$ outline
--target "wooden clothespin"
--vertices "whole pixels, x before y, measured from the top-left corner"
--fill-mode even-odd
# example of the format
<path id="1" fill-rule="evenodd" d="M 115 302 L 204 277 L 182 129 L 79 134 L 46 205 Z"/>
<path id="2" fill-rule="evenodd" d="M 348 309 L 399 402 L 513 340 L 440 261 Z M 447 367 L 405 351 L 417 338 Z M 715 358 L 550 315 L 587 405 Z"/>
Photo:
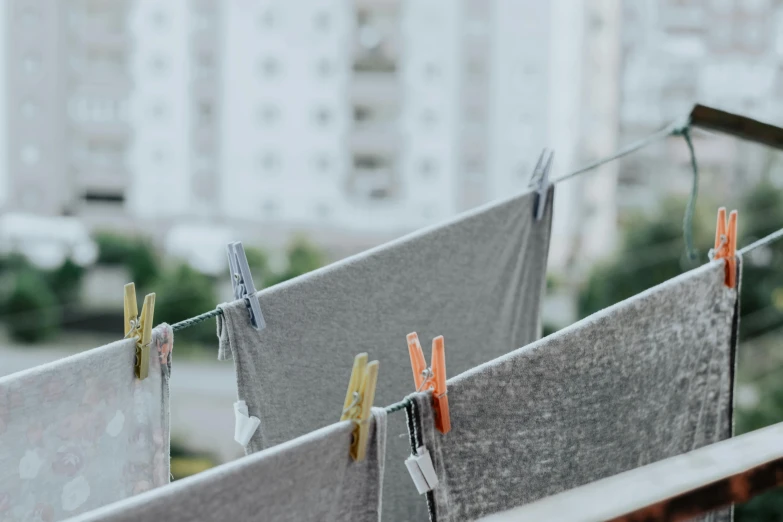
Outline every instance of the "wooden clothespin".
<path id="1" fill-rule="evenodd" d="M 715 245 L 711 256 L 713 260 L 718 259 L 725 259 L 725 284 L 730 288 L 736 288 L 737 265 L 736 260 L 737 228 L 737 210 L 731 211 L 727 220 L 725 207 L 721 207 L 718 211 L 715 241 Z"/>
<path id="2" fill-rule="evenodd" d="M 436 428 L 443 434 L 448 433 L 451 427 L 446 381 L 445 352 L 445 344 L 443 336 L 438 336 L 432 340 L 432 360 L 431 367 L 427 367 L 417 333 L 413 332 L 407 335 L 407 341 L 416 391 L 432 389 Z"/>
<path id="3" fill-rule="evenodd" d="M 540 221 L 543 217 L 546 206 L 548 191 L 550 184 L 549 177 L 554 155 L 554 151 L 545 147 L 541 153 L 535 167 L 531 178 L 530 185 L 536 192 L 536 197 L 534 207 L 534 215 L 535 221 Z"/>
<path id="4" fill-rule="evenodd" d="M 369 418 L 374 399 L 377 381 L 379 365 L 378 361 L 368 362 L 368 353 L 361 353 L 355 357 L 351 375 L 342 413 L 340 420 L 352 420 L 355 424 L 350 452 L 352 457 L 356 462 L 365 459 L 369 433 Z"/>
<path id="5" fill-rule="evenodd" d="M 234 292 L 234 298 L 238 300 L 244 300 L 248 310 L 252 326 L 259 331 L 265 328 L 265 320 L 263 316 L 245 252 L 241 242 L 231 242 L 227 247 L 229 264 Z"/>
<path id="6" fill-rule="evenodd" d="M 134 366 L 136 377 L 142 380 L 148 376 L 149 366 L 149 357 L 155 301 L 155 293 L 146 295 L 142 307 L 141 315 L 139 317 L 134 283 L 129 283 L 124 286 L 124 308 L 125 338 L 136 337 L 136 358 Z"/>

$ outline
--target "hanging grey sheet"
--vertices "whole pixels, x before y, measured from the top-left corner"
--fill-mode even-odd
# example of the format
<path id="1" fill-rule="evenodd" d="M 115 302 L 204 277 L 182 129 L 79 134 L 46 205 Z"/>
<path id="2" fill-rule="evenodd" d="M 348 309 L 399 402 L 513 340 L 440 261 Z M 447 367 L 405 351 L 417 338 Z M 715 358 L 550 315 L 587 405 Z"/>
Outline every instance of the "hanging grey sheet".
<path id="1" fill-rule="evenodd" d="M 339 418 L 355 354 L 365 352 L 381 362 L 375 404 L 384 405 L 395 403 L 414 390 L 406 340 L 407 333 L 417 331 L 430 361 L 430 340 L 437 335 L 445 335 L 448 371 L 456 374 L 537 339 L 540 335 L 540 304 L 544 288 L 554 190 L 547 192 L 546 213 L 540 222 L 533 219 L 535 194 L 527 193 L 471 211 L 443 225 L 429 228 L 258 293 L 267 326 L 261 332 L 252 329 L 244 302 L 238 301 L 222 306 L 223 318 L 219 318 L 220 358 L 234 357 L 238 382 L 238 397 L 246 402 L 250 416 L 258 417 L 262 423 L 247 447 L 249 453 L 278 444 L 328 424 Z M 389 521 L 426 519 L 426 504 L 416 491 L 403 462 L 409 453 L 403 415 L 391 417 L 384 517 Z"/>
<path id="2" fill-rule="evenodd" d="M 436 522 L 451 522 L 473 520 L 731 437 L 734 369 L 738 324 L 738 290 L 724 286 L 724 261 L 717 261 L 689 272 L 591 316 L 544 339 L 448 380 L 452 431 L 444 435 L 435 430 L 430 394 L 415 394 L 414 435 L 429 449 L 440 482 L 430 495 Z M 730 510 L 723 510 L 713 520 L 730 520 Z"/>
<path id="3" fill-rule="evenodd" d="M 178 481 L 170 485 L 86 514 L 69 522 L 340 522 L 345 521 L 376 522 L 380 520 L 381 499 L 386 433 L 386 412 L 376 407 L 372 411 L 366 458 L 362 461 L 354 462 L 349 453 L 353 424 L 347 421 L 334 424 L 275 447 Z"/>

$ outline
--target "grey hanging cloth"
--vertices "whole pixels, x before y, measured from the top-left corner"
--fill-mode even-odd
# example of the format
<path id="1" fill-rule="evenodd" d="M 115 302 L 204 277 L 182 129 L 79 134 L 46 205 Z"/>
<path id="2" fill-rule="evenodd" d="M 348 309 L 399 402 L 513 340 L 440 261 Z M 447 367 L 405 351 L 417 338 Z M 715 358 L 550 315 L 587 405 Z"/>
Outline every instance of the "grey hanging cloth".
<path id="1" fill-rule="evenodd" d="M 444 334 L 448 345 L 447 368 L 454 375 L 540 338 L 540 300 L 544 291 L 554 191 L 552 186 L 545 194 L 546 210 L 540 222 L 533 217 L 537 193 L 528 193 L 475 209 L 444 224 L 415 233 L 258 293 L 267 326 L 260 332 L 251 326 L 244 301 L 236 301 L 222 307 L 223 315 L 218 322 L 221 358 L 234 357 L 238 382 L 238 397 L 246 403 L 249 417 L 258 417 L 261 423 L 246 449 L 250 453 L 281 443 L 328 424 L 339 418 L 354 355 L 362 351 L 381 362 L 375 404 L 392 404 L 414 390 L 405 335 L 416 330 L 423 340 Z M 426 504 L 416 490 L 403 462 L 409 454 L 404 415 L 390 417 L 389 463 L 384 492 L 384 518 L 389 521 L 426 520 Z"/>
<path id="2" fill-rule="evenodd" d="M 414 394 L 414 435 L 430 454 L 439 482 L 431 494 L 436 522 L 466 521 L 509 509 L 631 469 L 699 448 L 731 436 L 734 372 L 737 337 L 739 283 L 735 290 L 724 285 L 724 261 L 717 261 L 691 271 L 604 310 L 546 338 L 448 380 L 451 431 L 444 435 L 435 430 L 430 393 Z M 730 520 L 732 511 L 724 509 L 708 520 Z"/>

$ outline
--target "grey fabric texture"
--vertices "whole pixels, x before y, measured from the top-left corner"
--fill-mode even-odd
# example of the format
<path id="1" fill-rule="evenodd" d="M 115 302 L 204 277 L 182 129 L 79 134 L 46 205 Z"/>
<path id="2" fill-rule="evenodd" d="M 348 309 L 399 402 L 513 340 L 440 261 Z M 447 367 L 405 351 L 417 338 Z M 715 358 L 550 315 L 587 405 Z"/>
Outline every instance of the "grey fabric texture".
<path id="1" fill-rule="evenodd" d="M 446 223 L 407 236 L 258 293 L 267 326 L 260 332 L 253 329 L 243 300 L 222 306 L 223 318 L 219 318 L 220 358 L 235 358 L 239 399 L 246 401 L 250 415 L 258 417 L 262 423 L 246 449 L 249 453 L 278 444 L 333 422 L 340 413 L 349 380 L 353 357 L 362 351 L 381 361 L 375 403 L 382 406 L 396 402 L 414 390 L 405 335 L 417 331 L 429 363 L 432 337 L 444 335 L 448 370 L 456 374 L 540 338 L 540 301 L 544 290 L 554 188 L 548 192 L 544 218 L 537 223 L 533 218 L 535 193 L 528 193 L 473 210 Z M 402 414 L 390 418 L 389 462 L 384 517 L 391 521 L 426 519 L 426 506 L 410 478 L 403 461 L 410 452 L 406 440 L 407 429 Z"/>
<path id="2" fill-rule="evenodd" d="M 340 521 L 376 522 L 380 519 L 381 495 L 386 437 L 386 414 L 383 409 L 373 408 L 366 458 L 362 461 L 353 461 L 349 454 L 353 423 L 346 421 L 331 425 L 275 447 L 181 480 L 169 485 L 86 514 L 71 521 L 152 522 L 336 522 Z"/>
<path id="3" fill-rule="evenodd" d="M 28 370 L 0 378 L 0 520 L 19 521 L 45 520 L 51 522 L 67 518 L 169 483 L 169 397 L 168 384 L 173 333 L 168 325 L 163 324 L 153 329 L 148 377 L 141 381 L 134 376 L 135 339 L 119 341 Z"/>
<path id="4" fill-rule="evenodd" d="M 435 430 L 430 393 L 415 393 L 415 433 L 429 450 L 440 481 L 433 494 L 437 522 L 467 521 L 498 512 L 731 437 L 738 292 L 725 286 L 722 260 L 700 267 L 595 314 L 537 342 L 447 380 L 452 430 L 444 435 Z M 707 520 L 731 520 L 730 510 L 723 510 Z"/>

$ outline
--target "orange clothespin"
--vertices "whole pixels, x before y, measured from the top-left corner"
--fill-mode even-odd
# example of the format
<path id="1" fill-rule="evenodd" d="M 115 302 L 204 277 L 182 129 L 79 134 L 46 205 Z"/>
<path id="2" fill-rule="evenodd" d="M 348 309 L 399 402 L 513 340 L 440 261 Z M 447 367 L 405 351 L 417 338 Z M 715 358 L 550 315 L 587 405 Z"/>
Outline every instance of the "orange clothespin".
<path id="1" fill-rule="evenodd" d="M 737 265 L 736 260 L 737 228 L 737 210 L 731 211 L 727 220 L 725 206 L 718 209 L 715 244 L 712 254 L 712 259 L 725 259 L 725 284 L 730 288 L 736 288 Z"/>
<path id="2" fill-rule="evenodd" d="M 416 391 L 432 389 L 436 428 L 443 434 L 448 433 L 451 427 L 446 381 L 445 352 L 445 345 L 443 336 L 438 336 L 432 340 L 432 360 L 431 367 L 427 368 L 424 355 L 416 332 L 407 335 L 407 341 Z"/>
<path id="3" fill-rule="evenodd" d="M 351 375 L 342 413 L 340 420 L 351 420 L 355 423 L 350 450 L 350 454 L 355 461 L 361 461 L 365 458 L 369 435 L 369 425 L 371 409 L 374 401 L 379 365 L 378 361 L 368 362 L 368 353 L 361 353 L 355 357 Z"/>

